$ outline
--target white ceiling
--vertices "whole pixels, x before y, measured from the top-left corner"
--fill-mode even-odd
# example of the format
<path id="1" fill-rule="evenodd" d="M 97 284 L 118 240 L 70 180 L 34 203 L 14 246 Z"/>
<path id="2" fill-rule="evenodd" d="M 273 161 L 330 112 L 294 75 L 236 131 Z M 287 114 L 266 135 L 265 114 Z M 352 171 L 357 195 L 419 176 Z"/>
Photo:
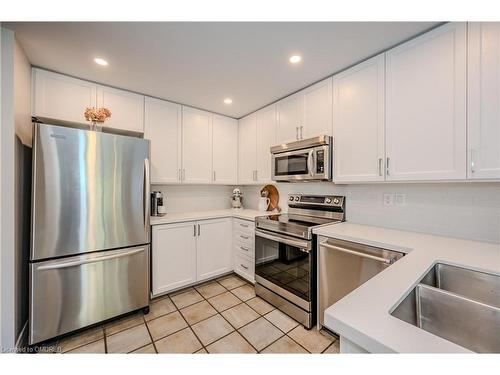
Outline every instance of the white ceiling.
<path id="1" fill-rule="evenodd" d="M 78 77 L 224 114 L 238 118 L 424 31 L 437 24 L 429 22 L 338 22 L 316 23 L 303 22 L 241 23 L 210 23 L 204 22 L 182 23 L 157 22 L 83 23 L 55 22 L 33 23 L 4 23 L 14 31 L 33 65 Z M 298 65 L 288 64 L 288 57 L 295 53 L 303 55 L 303 62 Z M 103 68 L 92 61 L 97 55 L 109 61 L 109 66 Z M 233 98 L 233 105 L 225 105 L 222 100 L 227 97 Z"/>

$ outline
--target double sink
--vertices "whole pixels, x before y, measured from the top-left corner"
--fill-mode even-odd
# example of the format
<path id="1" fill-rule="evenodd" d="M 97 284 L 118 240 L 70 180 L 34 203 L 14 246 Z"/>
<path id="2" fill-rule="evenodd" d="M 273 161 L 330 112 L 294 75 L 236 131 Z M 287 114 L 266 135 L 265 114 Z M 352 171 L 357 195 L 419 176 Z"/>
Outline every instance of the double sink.
<path id="1" fill-rule="evenodd" d="M 412 291 L 394 310 L 391 314 L 404 321 L 475 352 L 484 353 L 500 353 L 500 276 L 441 263 L 437 263 L 420 281 Z"/>

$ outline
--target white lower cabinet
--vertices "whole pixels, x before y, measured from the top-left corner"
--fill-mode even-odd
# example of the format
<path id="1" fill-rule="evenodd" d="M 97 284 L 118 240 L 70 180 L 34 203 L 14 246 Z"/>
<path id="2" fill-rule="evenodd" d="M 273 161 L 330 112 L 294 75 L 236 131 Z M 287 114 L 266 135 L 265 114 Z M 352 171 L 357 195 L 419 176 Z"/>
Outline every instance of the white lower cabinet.
<path id="1" fill-rule="evenodd" d="M 197 281 L 204 280 L 232 271 L 232 257 L 231 240 L 229 234 L 231 231 L 231 218 L 216 219 L 197 222 Z"/>
<path id="2" fill-rule="evenodd" d="M 181 223 L 153 226 L 152 233 L 152 294 L 155 296 L 171 291 L 196 282 L 196 269 L 197 263 L 195 222 L 186 222 Z"/>
<path id="3" fill-rule="evenodd" d="M 254 221 L 239 219 L 235 218 L 233 222 L 233 244 L 234 268 L 234 272 L 249 281 L 253 283 L 255 282 L 255 240 Z"/>
<path id="4" fill-rule="evenodd" d="M 152 226 L 152 295 L 156 296 L 229 272 L 233 269 L 232 260 L 231 218 L 214 219 Z"/>

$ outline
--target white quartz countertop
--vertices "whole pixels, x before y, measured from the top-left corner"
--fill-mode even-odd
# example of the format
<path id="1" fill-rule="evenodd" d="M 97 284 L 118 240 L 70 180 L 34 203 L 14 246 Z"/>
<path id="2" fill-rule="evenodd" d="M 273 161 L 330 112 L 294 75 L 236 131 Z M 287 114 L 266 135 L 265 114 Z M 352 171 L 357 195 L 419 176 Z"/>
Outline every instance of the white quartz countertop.
<path id="1" fill-rule="evenodd" d="M 253 221 L 258 216 L 266 216 L 272 213 L 266 212 L 248 209 L 233 209 L 228 209 L 199 211 L 180 213 L 167 213 L 166 215 L 157 217 L 150 217 L 150 225 L 156 225 L 173 223 L 191 221 L 211 219 L 217 218 L 230 217 Z"/>
<path id="2" fill-rule="evenodd" d="M 471 351 L 414 326 L 390 315 L 396 306 L 411 292 L 418 282 L 434 264 L 439 262 L 497 274 L 500 274 L 500 244 L 470 241 L 424 234 L 346 223 L 318 227 L 313 233 L 323 236 L 351 241 L 407 253 L 408 254 L 330 307 L 325 312 L 325 326 L 370 352 L 435 353 L 462 353 Z"/>

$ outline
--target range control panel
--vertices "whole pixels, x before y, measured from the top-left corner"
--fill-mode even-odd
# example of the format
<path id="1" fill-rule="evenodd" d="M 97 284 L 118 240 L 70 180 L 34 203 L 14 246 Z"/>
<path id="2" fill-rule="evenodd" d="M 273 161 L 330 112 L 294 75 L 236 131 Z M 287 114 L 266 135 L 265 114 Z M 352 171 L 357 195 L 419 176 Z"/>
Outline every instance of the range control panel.
<path id="1" fill-rule="evenodd" d="M 342 207 L 344 203 L 345 197 L 343 196 L 334 196 L 312 195 L 290 194 L 288 200 L 289 206 L 305 206 L 318 205 L 316 206 Z"/>

